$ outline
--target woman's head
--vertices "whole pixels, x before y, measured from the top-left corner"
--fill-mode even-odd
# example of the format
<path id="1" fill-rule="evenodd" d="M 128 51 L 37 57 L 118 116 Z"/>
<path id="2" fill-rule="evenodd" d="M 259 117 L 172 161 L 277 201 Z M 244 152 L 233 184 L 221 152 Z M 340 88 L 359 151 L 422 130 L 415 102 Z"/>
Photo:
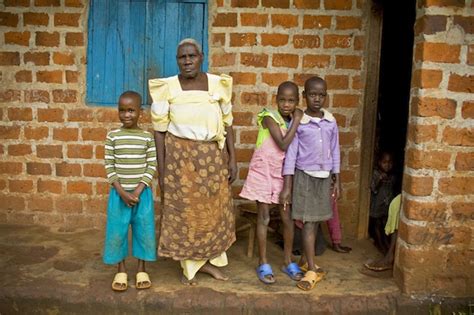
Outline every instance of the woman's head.
<path id="1" fill-rule="evenodd" d="M 299 102 L 299 93 L 298 86 L 294 83 L 290 81 L 285 81 L 278 86 L 278 89 L 276 99 L 279 111 L 282 116 L 288 116 L 293 113 L 295 109 Z"/>
<path id="2" fill-rule="evenodd" d="M 182 40 L 178 45 L 177 50 L 177 62 L 181 76 L 185 78 L 195 78 L 201 71 L 201 65 L 203 61 L 203 55 L 201 47 L 198 42 L 190 38 Z"/>

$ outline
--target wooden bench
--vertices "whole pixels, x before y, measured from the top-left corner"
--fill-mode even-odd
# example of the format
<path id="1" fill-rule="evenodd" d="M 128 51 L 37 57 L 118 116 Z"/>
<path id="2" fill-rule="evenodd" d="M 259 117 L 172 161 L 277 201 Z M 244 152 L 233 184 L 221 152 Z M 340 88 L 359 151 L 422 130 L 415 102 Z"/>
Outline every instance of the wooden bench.
<path id="1" fill-rule="evenodd" d="M 238 205 L 237 208 L 239 210 L 241 217 L 244 217 L 248 222 L 241 226 L 236 229 L 236 232 L 244 231 L 248 229 L 249 230 L 248 239 L 247 253 L 247 257 L 251 258 L 253 255 L 255 245 L 257 220 L 258 213 L 256 203 L 247 203 Z M 279 206 L 275 205 L 270 208 L 270 222 L 280 221 L 280 217 L 278 207 Z M 274 228 L 271 228 L 269 222 L 268 232 L 275 232 Z"/>

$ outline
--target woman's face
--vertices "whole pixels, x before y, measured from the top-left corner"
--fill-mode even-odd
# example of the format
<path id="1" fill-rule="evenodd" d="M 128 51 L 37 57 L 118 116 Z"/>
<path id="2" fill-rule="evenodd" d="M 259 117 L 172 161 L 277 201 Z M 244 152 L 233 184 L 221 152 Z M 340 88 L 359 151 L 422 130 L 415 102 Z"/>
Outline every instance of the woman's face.
<path id="1" fill-rule="evenodd" d="M 185 44 L 180 46 L 177 52 L 177 61 L 180 72 L 181 75 L 186 78 L 195 78 L 201 71 L 201 66 L 203 59 L 203 55 L 199 53 L 197 49 L 194 45 L 190 44 Z"/>

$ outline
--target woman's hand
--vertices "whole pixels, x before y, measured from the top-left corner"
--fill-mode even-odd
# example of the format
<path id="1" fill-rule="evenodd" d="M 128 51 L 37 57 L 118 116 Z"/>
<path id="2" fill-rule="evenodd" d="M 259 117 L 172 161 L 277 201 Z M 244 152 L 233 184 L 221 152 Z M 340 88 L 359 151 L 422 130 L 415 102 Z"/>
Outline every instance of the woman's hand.
<path id="1" fill-rule="evenodd" d="M 232 184 L 237 178 L 237 170 L 238 172 L 237 164 L 234 158 L 230 158 L 229 161 L 228 165 L 229 175 L 229 183 Z"/>

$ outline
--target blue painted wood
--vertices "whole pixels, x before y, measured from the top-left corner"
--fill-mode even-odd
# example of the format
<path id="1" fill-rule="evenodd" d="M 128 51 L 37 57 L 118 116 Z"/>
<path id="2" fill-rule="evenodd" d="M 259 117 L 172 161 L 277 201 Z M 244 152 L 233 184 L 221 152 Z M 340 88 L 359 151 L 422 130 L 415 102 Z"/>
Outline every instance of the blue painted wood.
<path id="1" fill-rule="evenodd" d="M 181 40 L 189 36 L 200 42 L 206 55 L 203 70 L 207 71 L 207 0 L 92 0 L 90 6 L 89 23 L 87 75 L 87 93 L 86 100 L 88 104 L 105 105 L 115 105 L 118 97 L 124 90 L 134 90 L 144 95 L 144 103 L 149 103 L 147 80 L 151 78 L 162 77 L 177 74 L 178 70 L 176 63 L 176 47 Z"/>

